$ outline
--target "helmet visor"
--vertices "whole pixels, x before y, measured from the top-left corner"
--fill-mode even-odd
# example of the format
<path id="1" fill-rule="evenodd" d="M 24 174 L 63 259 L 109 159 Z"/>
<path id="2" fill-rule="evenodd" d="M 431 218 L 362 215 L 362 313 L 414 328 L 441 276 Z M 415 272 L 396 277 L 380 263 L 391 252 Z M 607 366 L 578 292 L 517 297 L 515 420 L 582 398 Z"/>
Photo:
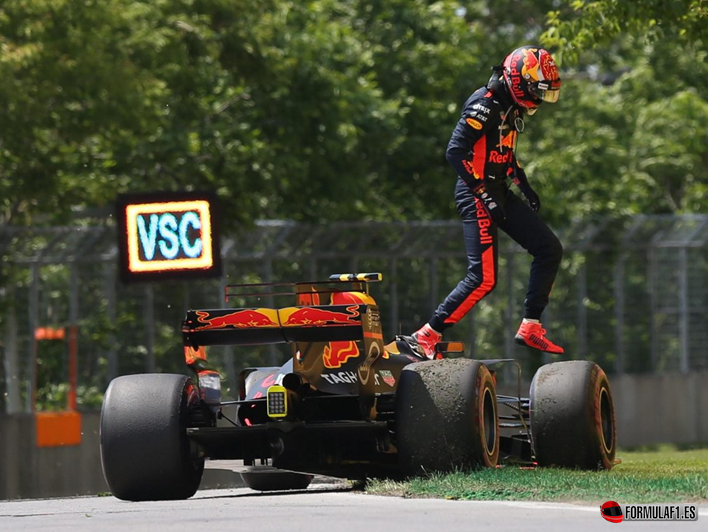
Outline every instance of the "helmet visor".
<path id="1" fill-rule="evenodd" d="M 560 89 L 561 83 L 559 79 L 554 81 L 540 81 L 529 85 L 529 93 L 536 98 L 545 102 L 554 103 L 558 101 L 560 93 Z"/>

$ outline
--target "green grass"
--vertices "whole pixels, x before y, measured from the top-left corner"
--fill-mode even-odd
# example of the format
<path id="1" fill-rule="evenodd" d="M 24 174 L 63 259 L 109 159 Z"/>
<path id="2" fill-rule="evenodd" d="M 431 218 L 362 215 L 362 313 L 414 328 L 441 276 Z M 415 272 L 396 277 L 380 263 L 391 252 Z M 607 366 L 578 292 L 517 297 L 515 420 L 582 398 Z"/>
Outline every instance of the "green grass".
<path id="1" fill-rule="evenodd" d="M 517 466 L 508 465 L 501 468 L 464 473 L 459 472 L 445 475 L 438 475 L 401 482 L 371 480 L 367 483 L 366 491 L 373 494 L 423 498 L 441 498 L 467 500 L 526 500 L 601 503 L 610 500 L 627 503 L 680 502 L 708 502 L 708 449 L 678 450 L 674 447 L 664 446 L 652 451 L 618 451 L 617 457 L 622 459 L 622 463 L 614 467 L 612 471 L 580 471 L 549 468 L 523 469 Z"/>

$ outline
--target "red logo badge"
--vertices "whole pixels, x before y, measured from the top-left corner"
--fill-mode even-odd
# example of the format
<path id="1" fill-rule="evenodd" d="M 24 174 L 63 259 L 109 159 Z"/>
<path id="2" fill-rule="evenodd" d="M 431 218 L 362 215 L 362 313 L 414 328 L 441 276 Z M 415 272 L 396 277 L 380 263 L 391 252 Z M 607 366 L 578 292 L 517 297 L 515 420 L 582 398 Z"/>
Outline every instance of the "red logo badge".
<path id="1" fill-rule="evenodd" d="M 601 513 L 602 517 L 606 520 L 614 523 L 618 523 L 622 522 L 623 518 L 623 514 L 620 506 L 617 502 L 609 501 L 604 503 L 601 507 Z"/>

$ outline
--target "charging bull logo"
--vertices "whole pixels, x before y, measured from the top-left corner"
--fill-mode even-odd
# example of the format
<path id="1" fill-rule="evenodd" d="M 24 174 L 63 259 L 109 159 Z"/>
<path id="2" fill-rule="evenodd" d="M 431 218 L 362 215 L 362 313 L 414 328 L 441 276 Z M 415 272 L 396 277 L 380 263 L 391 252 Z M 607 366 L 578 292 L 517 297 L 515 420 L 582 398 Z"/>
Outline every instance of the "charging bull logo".
<path id="1" fill-rule="evenodd" d="M 283 324 L 285 326 L 321 326 L 344 325 L 360 325 L 362 321 L 355 319 L 360 317 L 357 305 L 347 307 L 347 312 L 338 312 L 320 308 L 312 307 L 307 307 L 298 309 L 291 313 Z"/>
<path id="2" fill-rule="evenodd" d="M 331 369 L 340 368 L 345 362 L 351 358 L 358 357 L 360 353 L 355 341 L 332 341 L 324 348 L 323 357 L 323 362 L 325 367 Z"/>
<path id="3" fill-rule="evenodd" d="M 213 316 L 209 311 L 196 311 L 198 324 L 205 324 L 192 329 L 196 331 L 211 329 L 236 328 L 271 327 L 278 327 L 275 311 L 268 309 L 244 309 L 220 315 Z"/>
<path id="4" fill-rule="evenodd" d="M 523 49 L 522 51 L 524 55 L 523 64 L 521 71 L 521 74 L 524 79 L 535 81 L 539 80 L 538 70 L 540 65 L 539 61 L 536 55 L 538 51 L 537 49 Z"/>

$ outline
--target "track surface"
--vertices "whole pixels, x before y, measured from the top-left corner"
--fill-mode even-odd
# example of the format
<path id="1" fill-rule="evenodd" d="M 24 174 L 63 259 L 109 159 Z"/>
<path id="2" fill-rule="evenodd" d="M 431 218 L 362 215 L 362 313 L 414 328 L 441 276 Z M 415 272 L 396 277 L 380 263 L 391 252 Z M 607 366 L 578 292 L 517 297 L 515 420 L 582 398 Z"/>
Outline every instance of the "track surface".
<path id="1" fill-rule="evenodd" d="M 404 530 L 408 532 L 425 531 L 490 530 L 529 530 L 567 532 L 592 531 L 614 526 L 601 518 L 599 508 L 565 504 L 505 502 L 471 502 L 370 496 L 329 485 L 316 485 L 305 491 L 265 495 L 245 488 L 201 491 L 188 501 L 129 503 L 110 497 L 94 497 L 0 502 L 0 531 L 91 532 L 95 531 L 160 532 L 194 530 L 218 532 L 225 531 L 312 531 L 325 530 L 369 532 Z M 677 531 L 704 530 L 708 519 L 708 507 L 701 507 L 697 522 L 642 522 L 622 523 L 622 530 Z"/>

